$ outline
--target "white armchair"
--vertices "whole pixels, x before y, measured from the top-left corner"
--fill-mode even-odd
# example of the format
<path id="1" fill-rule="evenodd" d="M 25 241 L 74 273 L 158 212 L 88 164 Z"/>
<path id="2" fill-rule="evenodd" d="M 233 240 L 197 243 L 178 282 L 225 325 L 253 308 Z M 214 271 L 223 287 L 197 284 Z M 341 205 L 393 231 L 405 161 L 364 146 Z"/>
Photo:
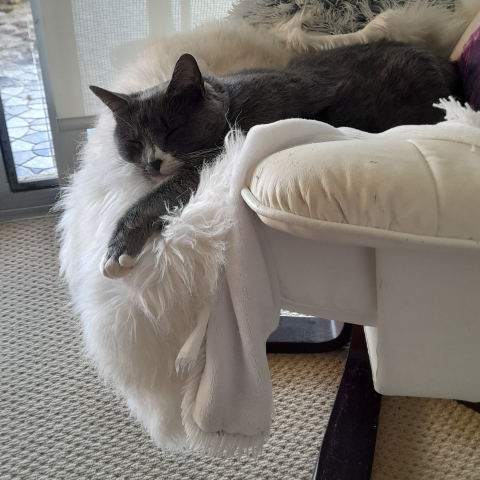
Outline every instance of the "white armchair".
<path id="1" fill-rule="evenodd" d="M 243 198 L 264 223 L 278 273 L 284 308 L 324 318 L 364 326 L 369 355 L 359 326 L 354 328 L 349 357 L 312 479 L 370 479 L 382 395 L 438 397 L 480 402 L 480 243 L 480 150 L 466 143 L 438 140 L 391 138 L 310 144 L 285 150 L 266 158 L 250 174 L 242 193 Z"/>
<path id="2" fill-rule="evenodd" d="M 251 173 L 250 180 L 242 193 L 246 202 L 271 229 L 269 236 L 283 288 L 285 308 L 321 317 L 365 326 L 375 388 L 381 394 L 453 398 L 475 402 L 480 402 L 480 294 L 480 153 L 468 144 L 441 140 L 401 139 L 375 139 L 305 145 L 280 152 L 267 158 Z M 288 274 L 293 269 L 301 269 L 304 282 L 295 286 L 296 277 Z"/>

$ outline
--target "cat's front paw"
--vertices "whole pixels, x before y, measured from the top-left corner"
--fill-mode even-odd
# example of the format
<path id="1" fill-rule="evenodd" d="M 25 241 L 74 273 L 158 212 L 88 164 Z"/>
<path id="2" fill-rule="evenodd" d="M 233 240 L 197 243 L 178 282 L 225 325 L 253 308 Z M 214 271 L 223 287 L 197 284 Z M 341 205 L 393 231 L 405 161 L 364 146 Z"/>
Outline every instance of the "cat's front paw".
<path id="1" fill-rule="evenodd" d="M 100 270 L 103 276 L 112 279 L 121 278 L 129 274 L 135 265 L 138 259 L 133 258 L 129 255 L 125 253 L 117 255 L 109 249 L 103 256 L 100 265 Z"/>
<path id="2" fill-rule="evenodd" d="M 137 262 L 137 257 L 140 253 L 148 237 L 148 233 L 144 229 L 138 228 L 131 228 L 128 222 L 122 220 L 119 224 L 116 231 L 112 237 L 109 243 L 107 252 L 103 256 L 100 266 L 101 273 L 108 278 L 120 278 L 125 276 L 130 272 Z"/>
<path id="3" fill-rule="evenodd" d="M 120 278 L 126 276 L 136 264 L 141 253 L 150 235 L 156 230 L 161 230 L 162 224 L 159 222 L 155 223 L 151 217 L 138 215 L 135 210 L 131 213 L 127 213 L 119 222 L 116 230 L 109 243 L 107 252 L 103 257 L 100 266 L 101 273 L 108 278 Z"/>

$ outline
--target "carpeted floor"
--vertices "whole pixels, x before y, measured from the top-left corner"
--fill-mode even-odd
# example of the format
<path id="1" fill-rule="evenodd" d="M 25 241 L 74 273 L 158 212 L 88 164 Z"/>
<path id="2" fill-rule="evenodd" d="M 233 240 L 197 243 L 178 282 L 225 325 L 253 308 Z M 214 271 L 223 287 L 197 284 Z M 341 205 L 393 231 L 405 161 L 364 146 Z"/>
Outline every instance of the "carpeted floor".
<path id="1" fill-rule="evenodd" d="M 160 452 L 128 414 L 122 403 L 97 377 L 94 370 L 82 355 L 81 334 L 68 306 L 68 292 L 58 279 L 53 217 L 0 225 L 0 300 L 1 304 L 0 343 L 1 360 L 0 369 L 0 479 L 5 480 L 16 479 L 41 480 L 120 479 L 217 480 L 310 479 L 315 459 L 328 419 L 342 371 L 346 352 L 342 351 L 327 354 L 306 356 L 270 355 L 269 360 L 272 373 L 277 412 L 272 436 L 259 460 L 223 460 L 186 454 L 168 454 Z M 386 397 L 383 401 L 373 476 L 374 480 L 400 479 L 404 480 L 476 480 L 480 479 L 480 416 L 453 401 Z"/>

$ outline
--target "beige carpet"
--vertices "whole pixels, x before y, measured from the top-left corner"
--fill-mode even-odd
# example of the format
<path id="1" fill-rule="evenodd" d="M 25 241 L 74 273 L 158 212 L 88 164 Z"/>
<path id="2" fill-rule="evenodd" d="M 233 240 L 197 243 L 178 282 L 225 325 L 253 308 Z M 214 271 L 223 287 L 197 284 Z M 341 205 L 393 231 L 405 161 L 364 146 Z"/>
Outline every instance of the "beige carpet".
<path id="1" fill-rule="evenodd" d="M 79 329 L 68 306 L 68 292 L 58 279 L 53 217 L 0 225 L 0 291 L 1 313 L 0 336 L 1 367 L 0 430 L 0 476 L 1 480 L 20 479 L 37 480 L 121 479 L 216 480 L 310 479 L 315 459 L 328 419 L 344 364 L 345 351 L 309 356 L 270 355 L 271 368 L 278 415 L 271 438 L 259 460 L 222 460 L 188 454 L 174 455 L 160 452 L 129 416 L 121 401 L 104 386 L 83 356 Z M 375 461 L 373 479 L 444 480 L 480 479 L 480 416 L 453 401 L 424 399 L 384 398 Z"/>

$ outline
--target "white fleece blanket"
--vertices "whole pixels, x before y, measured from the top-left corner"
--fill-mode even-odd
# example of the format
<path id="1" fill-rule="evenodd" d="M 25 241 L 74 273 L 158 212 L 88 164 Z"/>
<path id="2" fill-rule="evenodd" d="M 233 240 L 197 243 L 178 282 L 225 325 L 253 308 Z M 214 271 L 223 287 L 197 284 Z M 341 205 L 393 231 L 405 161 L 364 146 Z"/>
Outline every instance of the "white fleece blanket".
<path id="1" fill-rule="evenodd" d="M 265 349 L 266 339 L 278 326 L 280 306 L 280 294 L 274 265 L 269 256 L 269 251 L 261 232 L 261 225 L 256 216 L 244 203 L 240 193 L 249 170 L 269 155 L 282 150 L 307 143 L 343 140 L 348 138 L 338 130 L 326 124 L 303 120 L 289 120 L 270 125 L 258 126 L 251 130 L 240 149 L 232 156 L 228 155 L 221 161 L 230 163 L 227 175 L 229 213 L 232 222 L 225 238 L 227 244 L 226 263 L 221 275 L 217 291 L 212 300 L 212 310 L 210 315 L 201 316 L 202 320 L 208 320 L 205 359 L 203 352 L 187 385 L 187 394 L 183 403 L 183 419 L 189 440 L 195 445 L 208 445 L 211 453 L 216 454 L 242 452 L 250 447 L 255 453 L 268 435 L 273 411 L 272 391 Z M 195 332 L 189 340 L 197 345 L 203 340 L 203 329 Z M 194 348 L 189 349 L 192 361 L 198 351 Z M 182 360 L 186 352 L 181 351 Z M 217 439 L 211 446 L 212 438 Z"/>
<path id="2" fill-rule="evenodd" d="M 337 129 L 321 122 L 295 119 L 253 128 L 246 138 L 232 133 L 227 139 L 225 152 L 217 162 L 203 172 L 199 189 L 183 210 L 172 214 L 166 230 L 147 245 L 135 268 L 122 280 L 103 279 L 98 268 L 115 221 L 134 199 L 145 191 L 141 186 L 120 193 L 108 189 L 101 176 L 128 175 L 130 170 L 120 172 L 98 172 L 87 164 L 75 175 L 73 183 L 63 198 L 64 213 L 60 225 L 62 236 L 61 263 L 78 313 L 82 322 L 86 346 L 101 372 L 126 398 L 131 409 L 157 443 L 164 448 L 200 450 L 215 455 L 237 455 L 247 452 L 257 454 L 268 436 L 274 411 L 271 384 L 265 350 L 265 342 L 278 323 L 280 304 L 279 284 L 263 231 L 265 227 L 242 201 L 240 193 L 249 170 L 268 155 L 293 146 L 312 143 L 376 137 L 351 129 Z M 480 147 L 480 115 L 449 102 L 450 121 L 434 126 L 399 127 L 378 135 L 405 138 L 430 138 L 457 141 Z"/>

